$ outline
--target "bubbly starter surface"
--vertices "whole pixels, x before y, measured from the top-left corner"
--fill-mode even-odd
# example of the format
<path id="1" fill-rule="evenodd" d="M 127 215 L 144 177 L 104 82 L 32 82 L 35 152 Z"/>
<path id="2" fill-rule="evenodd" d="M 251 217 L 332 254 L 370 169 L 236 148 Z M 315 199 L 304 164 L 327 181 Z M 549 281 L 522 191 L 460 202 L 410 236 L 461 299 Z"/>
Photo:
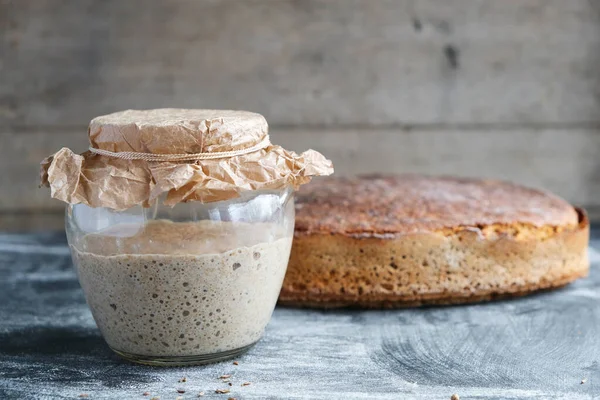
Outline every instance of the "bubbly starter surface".
<path id="1" fill-rule="evenodd" d="M 71 246 L 80 281 L 93 315 L 108 344 L 116 350 L 138 355 L 163 356 L 186 356 L 208 354 L 241 348 L 259 340 L 270 318 L 278 297 L 290 254 L 292 237 L 281 232 L 271 225 L 218 222 L 175 223 L 157 220 L 148 224 L 138 232 L 131 234 L 131 227 L 122 227 L 118 230 L 127 233 L 120 237 L 117 231 L 88 235 L 79 243 Z"/>

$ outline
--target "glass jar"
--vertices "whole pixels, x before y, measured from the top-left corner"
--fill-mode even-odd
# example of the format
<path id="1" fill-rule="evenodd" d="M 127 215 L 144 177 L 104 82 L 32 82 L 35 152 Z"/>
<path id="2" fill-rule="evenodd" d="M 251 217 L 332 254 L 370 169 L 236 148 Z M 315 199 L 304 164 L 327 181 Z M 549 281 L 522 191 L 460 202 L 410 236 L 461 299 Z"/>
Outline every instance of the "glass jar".
<path id="1" fill-rule="evenodd" d="M 40 184 L 49 187 L 51 196 L 67 203 L 66 232 L 81 285 L 98 326 L 110 347 L 120 355 L 132 361 L 154 365 L 179 365 L 207 363 L 233 357 L 247 349 L 259 340 L 270 318 L 281 289 L 290 253 L 294 226 L 293 192 L 316 176 L 333 174 L 332 162 L 316 151 L 308 150 L 298 154 L 271 143 L 266 119 L 260 114 L 245 111 L 165 108 L 150 110 L 126 110 L 100 116 L 91 120 L 87 131 L 89 142 L 88 150 L 78 155 L 65 146 L 41 162 Z"/>
<path id="2" fill-rule="evenodd" d="M 100 207 L 93 208 L 82 204 L 68 205 L 66 215 L 66 232 L 78 276 L 94 318 L 108 345 L 119 355 L 131 361 L 153 365 L 187 365 L 213 362 L 235 357 L 255 344 L 261 337 L 274 309 L 284 277 L 290 252 L 294 227 L 294 203 L 292 187 L 279 190 L 245 191 L 237 198 L 209 203 L 193 202 L 178 203 L 171 208 L 158 199 L 149 207 L 136 206 L 123 211 Z"/>

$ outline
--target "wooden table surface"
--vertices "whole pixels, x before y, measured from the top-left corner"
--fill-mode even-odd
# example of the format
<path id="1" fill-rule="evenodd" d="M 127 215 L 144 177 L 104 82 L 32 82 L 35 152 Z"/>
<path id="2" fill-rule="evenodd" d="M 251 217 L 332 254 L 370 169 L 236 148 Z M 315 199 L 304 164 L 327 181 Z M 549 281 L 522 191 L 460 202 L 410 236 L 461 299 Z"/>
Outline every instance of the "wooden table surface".
<path id="1" fill-rule="evenodd" d="M 149 399 L 155 396 L 161 399 L 195 399 L 201 390 L 208 399 L 448 399 L 455 393 L 463 399 L 600 399 L 600 232 L 594 231 L 590 255 L 593 263 L 590 277 L 563 289 L 515 300 L 459 307 L 439 307 L 390 311 L 313 311 L 277 308 L 262 341 L 239 360 L 237 367 L 231 361 L 202 367 L 178 368 L 156 368 L 133 365 L 121 360 L 109 350 L 96 328 L 76 278 L 63 233 L 0 234 L 0 399 L 76 399 L 85 394 L 91 399 Z M 231 388 L 217 378 L 222 374 L 231 374 Z M 229 388 L 229 394 L 217 394 L 214 389 Z"/>

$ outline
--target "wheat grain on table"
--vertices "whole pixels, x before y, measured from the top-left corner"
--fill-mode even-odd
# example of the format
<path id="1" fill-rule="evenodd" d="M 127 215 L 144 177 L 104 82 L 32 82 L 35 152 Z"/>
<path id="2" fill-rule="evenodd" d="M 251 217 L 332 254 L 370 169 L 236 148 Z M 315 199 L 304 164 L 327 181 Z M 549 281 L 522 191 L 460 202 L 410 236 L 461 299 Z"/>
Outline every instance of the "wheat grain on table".
<path id="1" fill-rule="evenodd" d="M 201 367 L 164 369 L 133 365 L 122 361 L 107 347 L 96 328 L 76 278 L 63 233 L 0 234 L 0 398 L 5 399 L 103 399 L 128 398 L 192 399 L 203 393 L 202 399 L 400 399 L 449 399 L 455 393 L 463 399 L 598 399 L 600 395 L 600 232 L 593 230 L 590 252 L 592 267 L 589 277 L 563 289 L 514 300 L 457 307 L 440 307 L 391 311 L 317 311 L 277 308 L 262 342 L 238 360 Z"/>

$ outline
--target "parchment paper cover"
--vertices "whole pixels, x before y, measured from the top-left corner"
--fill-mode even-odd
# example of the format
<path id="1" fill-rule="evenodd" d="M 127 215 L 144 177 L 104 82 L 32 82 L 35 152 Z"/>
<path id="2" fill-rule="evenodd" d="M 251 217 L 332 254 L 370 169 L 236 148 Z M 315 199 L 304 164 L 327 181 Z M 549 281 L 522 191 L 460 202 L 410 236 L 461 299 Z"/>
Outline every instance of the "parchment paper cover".
<path id="1" fill-rule="evenodd" d="M 265 148 L 251 153 L 220 159 L 188 161 L 159 161 L 129 160 L 97 154 L 87 151 L 79 155 L 65 147 L 41 162 L 41 184 L 50 187 L 52 197 L 71 204 L 83 203 L 92 207 L 104 207 L 121 210 L 140 204 L 148 206 L 166 192 L 165 205 L 171 205 L 189 201 L 212 202 L 237 197 L 243 190 L 280 189 L 290 185 L 296 188 L 310 181 L 311 177 L 333 173 L 333 164 L 317 151 L 309 150 L 299 155 L 276 145 L 268 144 Z M 183 154 L 223 152 L 241 150 L 259 144 L 268 137 L 268 124 L 262 115 L 241 111 L 168 109 L 153 110 L 129 110 L 98 117 L 91 121 L 88 131 L 90 147 L 113 152 L 134 152 L 156 154 Z"/>

